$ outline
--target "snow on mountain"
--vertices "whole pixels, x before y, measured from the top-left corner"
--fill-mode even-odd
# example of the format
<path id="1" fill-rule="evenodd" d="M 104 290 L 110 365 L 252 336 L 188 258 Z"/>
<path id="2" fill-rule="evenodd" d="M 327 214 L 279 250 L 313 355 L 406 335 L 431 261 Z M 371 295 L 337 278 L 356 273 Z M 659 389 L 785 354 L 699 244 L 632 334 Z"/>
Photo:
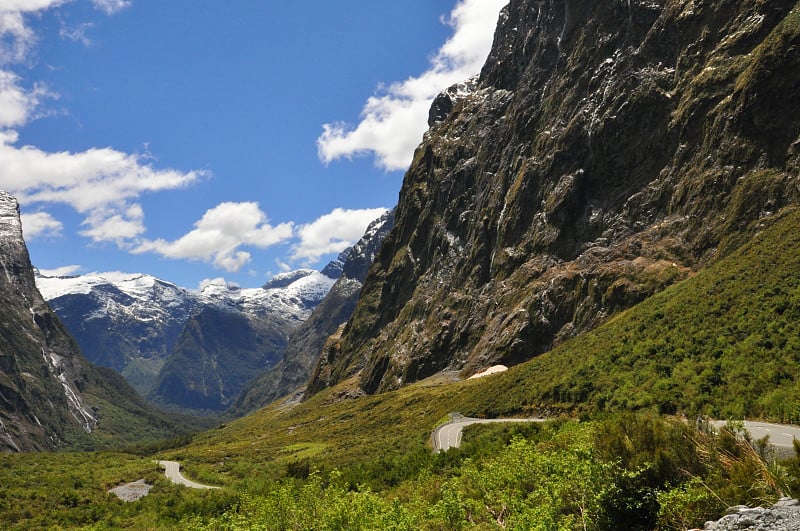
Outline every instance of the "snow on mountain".
<path id="1" fill-rule="evenodd" d="M 148 275 L 116 272 L 94 273 L 77 276 L 45 276 L 37 271 L 36 284 L 42 294 L 76 339 L 85 355 L 93 363 L 110 367 L 119 371 L 141 392 L 147 392 L 188 320 L 205 308 L 211 307 L 253 318 L 295 322 L 304 321 L 336 281 L 314 270 L 300 270 L 279 275 L 262 288 L 243 288 L 220 281 L 210 281 L 201 291 L 189 290 Z"/>

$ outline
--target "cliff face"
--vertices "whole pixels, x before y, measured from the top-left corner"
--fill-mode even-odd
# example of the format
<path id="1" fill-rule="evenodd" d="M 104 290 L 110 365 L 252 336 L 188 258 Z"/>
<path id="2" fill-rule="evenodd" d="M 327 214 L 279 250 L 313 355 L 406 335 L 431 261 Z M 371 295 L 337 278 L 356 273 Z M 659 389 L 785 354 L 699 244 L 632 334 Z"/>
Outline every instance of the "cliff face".
<path id="1" fill-rule="evenodd" d="M 327 267 L 336 269 L 340 276 L 324 299 L 307 320 L 300 325 L 288 338 L 288 345 L 283 358 L 278 364 L 250 382 L 236 400 L 229 412 L 233 415 L 239 416 L 261 407 L 304 386 L 312 375 L 312 370 L 325 370 L 324 365 L 319 365 L 318 361 L 326 339 L 337 331 L 351 316 L 358 300 L 362 284 L 386 236 L 394 225 L 394 211 L 387 213 L 370 224 L 362 238 L 340 255 L 339 259 Z M 313 376 L 311 381 L 316 381 L 319 377 Z"/>
<path id="2" fill-rule="evenodd" d="M 86 403 L 81 391 L 87 382 L 83 362 L 75 344 L 36 289 L 33 270 L 23 238 L 17 201 L 5 192 L 0 192 L 0 298 L 2 305 L 0 316 L 0 450 L 13 450 L 18 451 L 52 449 L 62 444 L 67 430 L 78 428 L 90 432 L 98 425 L 95 413 Z"/>
<path id="3" fill-rule="evenodd" d="M 743 236 L 757 230 L 760 219 L 799 199 L 800 138 L 800 5 L 793 0 L 654 1 L 512 0 L 500 17 L 493 48 L 477 82 L 436 99 L 429 130 L 404 179 L 395 224 L 366 280 L 358 306 L 340 337 L 331 340 L 310 388 L 319 389 L 358 375 L 358 386 L 370 393 L 395 388 L 445 369 L 463 369 L 466 375 L 494 363 L 516 364 L 592 327 L 735 248 Z"/>
<path id="4" fill-rule="evenodd" d="M 169 418 L 148 406 L 140 396 L 113 370 L 92 366 L 81 354 L 77 344 L 45 301 L 36 287 L 33 269 L 23 237 L 17 201 L 7 193 L 0 191 L 0 451 L 31 451 L 64 448 L 91 449 L 128 444 L 150 439 L 170 437 L 187 428 L 174 418 Z"/>

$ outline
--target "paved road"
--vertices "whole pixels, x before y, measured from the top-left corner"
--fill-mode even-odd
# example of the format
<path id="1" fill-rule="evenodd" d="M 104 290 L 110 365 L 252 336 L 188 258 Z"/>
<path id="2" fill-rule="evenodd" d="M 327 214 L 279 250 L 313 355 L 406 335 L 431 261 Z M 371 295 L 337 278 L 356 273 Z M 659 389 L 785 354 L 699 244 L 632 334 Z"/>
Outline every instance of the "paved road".
<path id="1" fill-rule="evenodd" d="M 158 462 L 160 466 L 164 468 L 166 477 L 174 483 L 186 486 L 187 487 L 197 489 L 218 489 L 218 487 L 206 485 L 194 482 L 185 478 L 180 471 L 180 464 L 175 461 L 166 461 L 162 460 Z"/>
<path id="2" fill-rule="evenodd" d="M 748 421 L 744 421 L 744 427 L 750 434 L 753 440 L 758 440 L 769 434 L 769 442 L 773 445 L 779 448 L 784 448 L 793 449 L 793 439 L 800 439 L 800 427 L 796 426 L 775 424 L 762 422 Z M 716 428 L 725 427 L 726 421 L 713 421 L 712 423 Z"/>
<path id="3" fill-rule="evenodd" d="M 543 422 L 547 419 L 535 418 L 520 418 L 498 419 L 481 419 L 466 417 L 456 416 L 453 420 L 436 428 L 433 433 L 434 451 L 439 452 L 446 451 L 450 448 L 460 446 L 464 426 L 475 424 L 519 422 Z"/>
<path id="4" fill-rule="evenodd" d="M 454 415 L 453 420 L 436 428 L 433 433 L 434 452 L 446 451 L 450 448 L 460 446 L 464 427 L 474 424 L 504 422 L 542 422 L 548 419 L 534 418 L 494 419 L 479 419 Z M 753 440 L 758 440 L 769 434 L 769 440 L 771 444 L 781 450 L 793 450 L 793 439 L 800 439 L 800 426 L 784 425 L 752 421 L 744 421 L 744 427 L 750 434 Z M 711 421 L 716 428 L 724 427 L 727 421 Z"/>

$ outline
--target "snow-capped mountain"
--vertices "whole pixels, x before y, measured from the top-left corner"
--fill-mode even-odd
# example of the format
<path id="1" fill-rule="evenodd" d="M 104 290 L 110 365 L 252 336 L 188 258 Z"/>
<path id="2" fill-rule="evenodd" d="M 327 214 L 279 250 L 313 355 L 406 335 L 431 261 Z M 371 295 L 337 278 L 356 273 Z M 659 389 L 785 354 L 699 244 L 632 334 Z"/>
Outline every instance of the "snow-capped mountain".
<path id="1" fill-rule="evenodd" d="M 322 299 L 336 280 L 316 271 L 305 269 L 279 275 L 261 288 L 241 288 L 220 282 L 207 284 L 202 291 L 189 290 L 146 274 L 98 273 L 67 277 L 49 277 L 37 273 L 36 284 L 42 294 L 78 342 L 85 356 L 94 363 L 113 368 L 120 372 L 143 394 L 149 391 L 190 318 L 209 308 L 241 315 L 248 318 L 273 319 L 283 322 L 302 322 Z"/>
<path id="2" fill-rule="evenodd" d="M 178 427 L 173 420 L 149 407 L 119 375 L 110 370 L 93 366 L 82 356 L 75 342 L 35 286 L 34 272 L 23 236 L 17 201 L 6 192 L 0 191 L 0 436 L 0 452 L 57 449 L 78 443 L 83 448 L 99 445 L 130 444 L 132 433 L 157 438 L 176 435 Z"/>
<path id="3" fill-rule="evenodd" d="M 339 278 L 322 301 L 305 321 L 291 333 L 288 339 L 288 344 L 283 357 L 276 365 L 251 381 L 233 403 L 229 412 L 234 415 L 243 415 L 293 391 L 305 385 L 317 364 L 325 342 L 344 323 L 350 318 L 358 299 L 362 284 L 384 240 L 394 225 L 393 209 L 371 223 L 360 240 L 344 251 L 324 269 L 323 273 L 333 272 Z"/>

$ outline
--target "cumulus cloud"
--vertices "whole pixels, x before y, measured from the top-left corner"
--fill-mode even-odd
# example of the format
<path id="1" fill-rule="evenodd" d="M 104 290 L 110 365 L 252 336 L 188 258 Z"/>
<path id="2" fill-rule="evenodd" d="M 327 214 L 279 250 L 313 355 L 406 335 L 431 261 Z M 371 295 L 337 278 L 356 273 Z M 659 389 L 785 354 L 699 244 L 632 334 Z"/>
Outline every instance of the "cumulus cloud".
<path id="1" fill-rule="evenodd" d="M 0 133 L 0 187 L 15 195 L 22 205 L 61 203 L 69 205 L 79 212 L 87 215 L 82 224 L 87 228 L 81 233 L 96 242 L 111 241 L 120 244 L 143 233 L 144 229 L 142 207 L 130 201 L 144 194 L 185 187 L 197 181 L 205 173 L 196 171 L 185 172 L 169 169 L 157 169 L 146 162 L 142 156 L 125 153 L 109 148 L 94 148 L 81 152 L 47 152 L 32 146 L 17 146 L 17 132 L 7 130 Z"/>
<path id="2" fill-rule="evenodd" d="M 53 98 L 58 97 L 42 85 L 35 85 L 33 89 L 27 90 L 20 86 L 18 76 L 12 72 L 0 70 L 0 129 L 4 129 L 22 126 L 30 120 L 43 98 Z"/>
<path id="3" fill-rule="evenodd" d="M 117 204 L 116 208 L 106 207 L 93 210 L 87 218 L 81 223 L 88 228 L 80 232 L 81 235 L 90 238 L 95 242 L 115 242 L 119 247 L 124 247 L 144 233 L 146 229 L 144 225 L 144 213 L 141 205 L 135 204 L 122 208 Z"/>
<path id="4" fill-rule="evenodd" d="M 145 241 L 133 249 L 134 253 L 154 252 L 168 258 L 198 260 L 212 263 L 216 267 L 231 272 L 236 272 L 251 260 L 250 253 L 240 249 L 246 246 L 251 246 L 262 249 L 290 240 L 294 234 L 294 225 L 290 222 L 272 226 L 266 215 L 255 202 L 224 202 L 206 212 L 200 220 L 196 222 L 194 230 L 172 242 L 161 239 L 153 241 Z"/>
<path id="5" fill-rule="evenodd" d="M 143 210 L 135 200 L 144 194 L 185 187 L 198 180 L 204 172 L 154 168 L 148 154 L 141 155 L 125 153 L 111 148 L 94 148 L 80 152 L 48 152 L 29 145 L 20 145 L 17 129 L 38 117 L 38 109 L 44 99 L 58 97 L 43 85 L 35 84 L 29 89 L 24 88 L 18 75 L 6 69 L 0 69 L 0 187 L 15 195 L 20 202 L 27 207 L 59 203 L 66 204 L 85 215 L 82 234 L 96 242 L 113 242 L 122 247 L 128 247 L 145 231 Z M 0 64 L 24 61 L 35 41 L 35 35 L 26 24 L 25 17 L 63 4 L 68 0 L 0 0 Z M 30 237 L 45 233 L 55 235 L 64 227 L 48 214 L 42 211 L 27 216 L 26 234 Z M 130 5 L 129 1 L 113 0 L 94 0 L 95 6 L 110 15 Z M 84 31 L 91 25 L 83 25 L 76 33 L 62 32 L 62 37 L 85 41 Z"/>
<path id="6" fill-rule="evenodd" d="M 93 6 L 109 15 L 112 15 L 131 6 L 133 2 L 130 0 L 92 0 Z"/>
<path id="7" fill-rule="evenodd" d="M 224 278 L 220 277 L 214 278 L 208 278 L 201 280 L 198 286 L 198 290 L 202 291 L 210 286 L 216 286 L 227 287 L 230 285 Z"/>
<path id="8" fill-rule="evenodd" d="M 62 4 L 69 0 L 1 0 L 0 5 L 0 64 L 24 61 L 36 42 L 36 34 L 26 25 L 24 15 L 43 11 Z"/>
<path id="9" fill-rule="evenodd" d="M 453 28 L 453 34 L 432 59 L 430 68 L 419 76 L 391 84 L 379 94 L 369 98 L 361 113 L 360 121 L 354 128 L 343 123 L 323 124 L 323 133 L 317 140 L 319 158 L 326 164 L 338 159 L 373 153 L 378 166 L 386 170 L 403 170 L 408 168 L 414 151 L 427 127 L 427 114 L 433 99 L 442 90 L 479 72 L 490 50 L 499 11 L 509 0 L 460 0 L 445 22 Z"/>
<path id="10" fill-rule="evenodd" d="M 78 273 L 83 267 L 79 265 L 67 265 L 52 269 L 38 269 L 40 275 L 47 277 L 61 277 L 74 275 Z"/>
<path id="11" fill-rule="evenodd" d="M 313 222 L 299 227 L 297 232 L 300 240 L 293 248 L 291 259 L 313 263 L 326 254 L 341 252 L 363 236 L 368 225 L 388 210 L 384 208 L 349 210 L 337 208 L 331 212 L 322 216 Z"/>
<path id="12" fill-rule="evenodd" d="M 47 212 L 35 212 L 33 213 L 25 213 L 21 214 L 21 219 L 25 238 L 29 240 L 40 237 L 59 237 L 63 228 L 63 224 Z"/>

